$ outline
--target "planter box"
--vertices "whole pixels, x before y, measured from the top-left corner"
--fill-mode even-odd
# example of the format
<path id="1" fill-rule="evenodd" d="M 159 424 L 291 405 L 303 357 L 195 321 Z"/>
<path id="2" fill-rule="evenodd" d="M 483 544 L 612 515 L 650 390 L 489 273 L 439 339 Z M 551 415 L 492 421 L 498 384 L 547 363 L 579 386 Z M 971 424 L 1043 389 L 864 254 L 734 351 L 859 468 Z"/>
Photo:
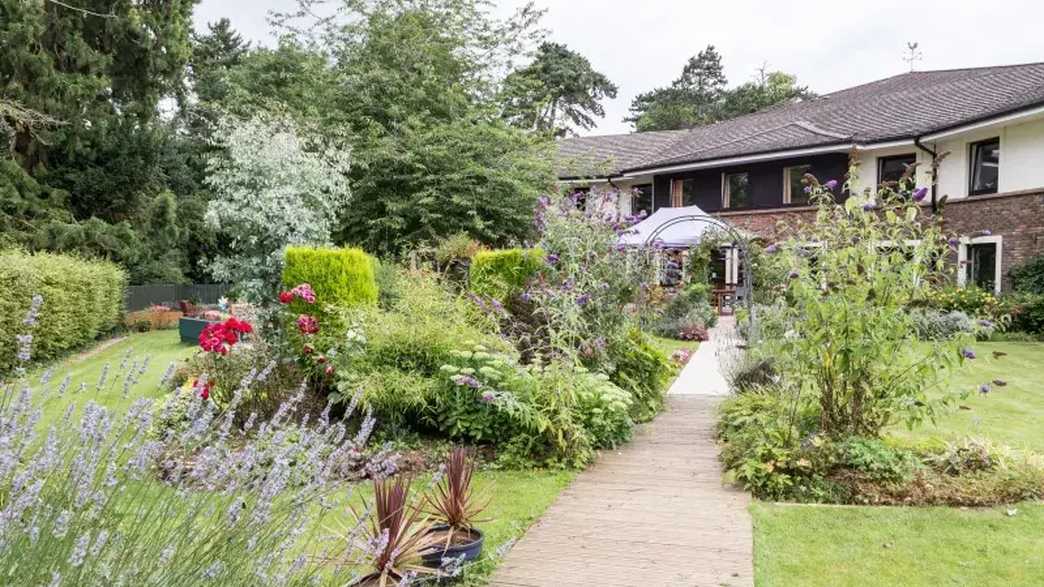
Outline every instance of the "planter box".
<path id="1" fill-rule="evenodd" d="M 198 343 L 200 334 L 206 325 L 213 323 L 214 321 L 191 317 L 181 317 L 178 324 L 180 340 L 184 343 Z"/>

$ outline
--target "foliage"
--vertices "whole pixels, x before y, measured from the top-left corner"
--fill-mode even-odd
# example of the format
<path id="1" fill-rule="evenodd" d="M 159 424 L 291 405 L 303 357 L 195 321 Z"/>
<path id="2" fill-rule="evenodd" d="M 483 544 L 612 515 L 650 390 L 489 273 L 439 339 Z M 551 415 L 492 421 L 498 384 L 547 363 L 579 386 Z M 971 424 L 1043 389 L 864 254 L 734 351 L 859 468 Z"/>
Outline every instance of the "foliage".
<path id="1" fill-rule="evenodd" d="M 0 289 L 7 293 L 0 299 L 0 372 L 6 372 L 19 365 L 24 366 L 28 357 L 19 357 L 22 350 L 15 338 L 24 327 L 23 322 L 33 294 L 43 298 L 37 305 L 39 336 L 27 339 L 37 359 L 50 359 L 88 343 L 119 325 L 122 311 L 127 276 L 123 270 L 112 263 L 87 260 L 65 255 L 46 253 L 29 254 L 18 250 L 0 251 Z"/>
<path id="2" fill-rule="evenodd" d="M 913 322 L 913 328 L 918 338 L 922 340 L 939 341 L 970 334 L 977 334 L 980 328 L 976 323 L 963 312 L 956 310 L 946 312 L 937 310 L 915 308 L 910 311 Z"/>
<path id="3" fill-rule="evenodd" d="M 471 483 L 475 468 L 474 458 L 468 449 L 458 446 L 452 450 L 445 462 L 442 478 L 425 498 L 428 510 L 433 519 L 448 526 L 451 533 L 447 540 L 451 539 L 453 530 L 469 530 L 474 527 L 486 505 L 478 501 L 473 494 Z"/>
<path id="4" fill-rule="evenodd" d="M 1013 287 L 1016 291 L 1034 294 L 1040 294 L 1044 295 L 1044 255 L 1039 255 L 1021 265 L 1011 270 L 1010 274 Z"/>
<path id="5" fill-rule="evenodd" d="M 1014 294 L 1001 299 L 1001 312 L 1006 316 L 1010 317 L 1010 321 L 1007 325 L 1009 330 L 1038 335 L 1044 334 L 1044 294 Z"/>
<path id="6" fill-rule="evenodd" d="M 913 346 L 914 324 L 906 306 L 922 301 L 929 290 L 924 284 L 943 279 L 947 242 L 937 226 L 921 218 L 921 210 L 912 194 L 912 182 L 903 182 L 899 192 L 884 191 L 880 194 L 848 198 L 843 205 L 835 203 L 828 187 L 810 179 L 811 200 L 817 207 L 815 222 L 798 226 L 792 238 L 775 246 L 781 262 L 789 270 L 786 292 L 789 331 L 771 347 L 777 351 L 781 373 L 819 403 L 822 433 L 837 437 L 852 435 L 874 437 L 897 418 L 911 425 L 933 416 L 938 409 L 956 398 L 939 387 L 947 370 L 973 357 L 968 336 Z"/>
<path id="7" fill-rule="evenodd" d="M 971 317 L 1001 322 L 1003 314 L 998 298 L 991 293 L 976 287 L 966 287 L 948 286 L 937 289 L 925 302 L 931 307 L 941 310 L 962 312 Z"/>
<path id="8" fill-rule="evenodd" d="M 509 249 L 477 252 L 472 258 L 469 269 L 469 289 L 477 295 L 504 301 L 510 297 L 519 294 L 544 265 L 544 252 L 540 249 L 525 249 L 515 248 Z"/>
<path id="9" fill-rule="evenodd" d="M 920 462 L 914 454 L 907 450 L 894 447 L 879 439 L 871 438 L 849 437 L 835 447 L 838 452 L 837 465 L 849 468 L 864 474 L 873 481 L 889 483 L 901 482 L 910 478 Z"/>
<path id="10" fill-rule="evenodd" d="M 717 322 L 717 312 L 708 300 L 709 287 L 706 283 L 694 282 L 684 287 L 664 304 L 651 328 L 654 333 L 662 337 L 685 339 L 682 333 L 696 333 L 703 330 L 704 337 L 699 338 L 688 338 L 688 340 L 705 340 L 706 329 L 714 326 Z"/>
<path id="11" fill-rule="evenodd" d="M 85 401 L 76 420 L 77 402 L 64 392 L 69 380 L 57 389 L 48 384 L 48 376 L 37 380 L 23 378 L 0 382 L 0 418 L 15 441 L 4 445 L 2 459 L 10 464 L 0 476 L 5 511 L 12 521 L 0 530 L 5 548 L 0 549 L 0 568 L 12 584 L 195 584 L 210 581 L 222 584 L 307 585 L 321 573 L 346 582 L 349 570 L 295 560 L 322 522 L 327 509 L 314 507 L 334 493 L 337 474 L 346 457 L 362 450 L 372 423 L 364 425 L 359 434 L 350 434 L 344 422 L 333 422 L 325 415 L 307 427 L 293 420 L 300 398 L 292 399 L 271 418 L 254 420 L 245 429 L 234 424 L 234 405 L 223 411 L 195 392 L 185 399 L 185 426 L 162 435 L 152 435 L 154 423 L 162 421 L 180 399 L 171 396 L 162 405 L 146 399 L 135 400 L 124 414 L 114 413 L 92 401 Z M 140 394 L 138 378 L 144 370 L 127 361 L 107 375 L 126 382 L 123 395 Z M 44 406 L 56 401 L 66 405 L 65 415 L 43 422 L 38 418 Z M 348 545 L 339 543 L 327 552 L 336 559 L 349 559 Z M 39 346 L 47 347 L 40 325 L 25 324 L 22 334 L 40 334 Z M 297 443 L 282 442 L 289 433 L 299 434 Z"/>
<path id="12" fill-rule="evenodd" d="M 649 336 L 636 327 L 631 327 L 622 338 L 614 339 L 608 344 L 606 370 L 613 383 L 631 394 L 630 414 L 633 420 L 643 423 L 650 420 L 662 409 L 665 393 L 673 371 L 665 354 L 657 347 Z"/>
<path id="13" fill-rule="evenodd" d="M 346 151 L 306 136 L 291 120 L 265 115 L 246 120 L 222 119 L 215 130 L 216 141 L 224 150 L 208 159 L 208 185 L 214 189 L 216 197 L 207 205 L 206 220 L 208 226 L 227 240 L 222 254 L 214 259 L 210 268 L 215 280 L 237 284 L 248 300 L 259 301 L 272 294 L 279 282 L 284 248 L 289 245 L 321 245 L 329 242 L 337 215 L 348 199 L 347 179 L 348 159 Z"/>
<path id="14" fill-rule="evenodd" d="M 756 81 L 748 82 L 731 89 L 726 88 L 727 82 L 720 54 L 710 45 L 688 60 L 680 77 L 667 87 L 655 89 L 638 95 L 632 102 L 629 117 L 624 121 L 632 122 L 637 132 L 672 130 L 696 127 L 756 112 L 777 104 L 815 97 L 806 87 L 797 85 L 796 77 L 788 73 L 761 68 Z"/>
<path id="15" fill-rule="evenodd" d="M 285 262 L 282 274 L 282 284 L 288 288 L 304 283 L 309 284 L 318 298 L 322 299 L 324 304 L 348 308 L 360 305 L 372 305 L 378 301 L 378 291 L 375 276 L 376 261 L 360 249 L 346 248 L 319 248 L 294 246 L 285 248 Z"/>
<path id="16" fill-rule="evenodd" d="M 352 508 L 358 525 L 366 524 L 365 544 L 375 546 L 372 558 L 373 573 L 363 578 L 363 584 L 369 584 L 390 587 L 419 574 L 432 575 L 436 571 L 423 565 L 422 551 L 431 545 L 432 538 L 425 524 L 427 520 L 421 509 L 412 504 L 410 498 L 410 480 L 400 475 L 391 480 L 376 477 L 373 482 L 373 505 L 357 511 Z M 347 540 L 357 539 L 348 534 Z"/>
<path id="17" fill-rule="evenodd" d="M 574 131 L 573 127 L 589 130 L 595 126 L 594 117 L 604 118 L 605 112 L 600 100 L 617 97 L 617 87 L 605 75 L 594 70 L 587 58 L 559 43 L 545 42 L 540 45 L 532 62 L 527 66 L 513 72 L 506 77 L 503 84 L 505 116 L 519 127 L 562 136 Z"/>

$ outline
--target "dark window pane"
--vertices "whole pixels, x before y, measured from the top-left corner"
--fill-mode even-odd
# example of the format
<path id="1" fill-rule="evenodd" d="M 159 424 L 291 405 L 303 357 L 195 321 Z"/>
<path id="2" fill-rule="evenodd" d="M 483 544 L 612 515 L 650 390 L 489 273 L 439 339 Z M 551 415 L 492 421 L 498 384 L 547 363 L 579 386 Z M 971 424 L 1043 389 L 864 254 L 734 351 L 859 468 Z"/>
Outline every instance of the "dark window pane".
<path id="1" fill-rule="evenodd" d="M 631 213 L 637 215 L 644 211 L 646 216 L 653 212 L 653 188 L 652 184 L 644 184 L 642 185 L 634 186 L 632 193 L 632 202 Z"/>
<path id="2" fill-rule="evenodd" d="M 806 186 L 802 183 L 803 176 L 811 171 L 811 165 L 790 166 L 787 170 L 787 176 L 789 195 L 789 203 L 794 204 L 808 204 L 808 194 L 805 190 Z"/>
<path id="3" fill-rule="evenodd" d="M 585 210 L 591 187 L 574 188 L 571 196 L 577 209 L 581 210 Z"/>
<path id="4" fill-rule="evenodd" d="M 696 179 L 685 179 L 682 184 L 682 206 L 689 206 L 696 205 Z"/>
<path id="5" fill-rule="evenodd" d="M 726 183 L 728 208 L 744 208 L 749 207 L 751 202 L 748 173 L 726 174 Z"/>
<path id="6" fill-rule="evenodd" d="M 970 194 L 996 193 L 998 189 L 999 165 L 1000 154 L 999 139 L 993 139 L 972 145 L 972 164 Z"/>
<path id="7" fill-rule="evenodd" d="M 879 158 L 878 173 L 878 184 L 882 184 L 890 182 L 898 182 L 907 168 L 916 161 L 916 156 L 913 154 L 902 155 Z"/>
<path id="8" fill-rule="evenodd" d="M 969 246 L 968 254 L 970 283 L 986 291 L 993 291 L 996 284 L 996 244 L 992 243 L 974 244 Z"/>

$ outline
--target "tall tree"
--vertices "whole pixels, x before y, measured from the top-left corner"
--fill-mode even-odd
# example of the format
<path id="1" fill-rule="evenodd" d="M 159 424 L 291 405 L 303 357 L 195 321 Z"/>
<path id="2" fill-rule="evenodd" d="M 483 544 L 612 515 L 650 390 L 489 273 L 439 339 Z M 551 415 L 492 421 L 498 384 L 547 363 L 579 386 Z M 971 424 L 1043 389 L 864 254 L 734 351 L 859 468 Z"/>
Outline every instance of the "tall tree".
<path id="1" fill-rule="evenodd" d="M 559 43 L 544 42 L 540 45 L 535 58 L 529 65 L 507 76 L 504 83 L 505 116 L 516 126 L 562 136 L 574 132 L 573 126 L 587 130 L 595 125 L 594 117 L 602 118 L 605 114 L 601 101 L 606 98 L 616 98 L 618 88 L 603 74 L 594 70 L 587 58 Z"/>
<path id="2" fill-rule="evenodd" d="M 799 86 L 795 75 L 779 71 L 768 71 L 761 67 L 757 80 L 743 84 L 726 92 L 720 111 L 721 118 L 725 119 L 752 113 L 782 103 L 813 98 L 816 94 L 810 91 L 807 86 Z"/>
<path id="3" fill-rule="evenodd" d="M 718 108 L 727 83 L 724 73 L 720 55 L 713 45 L 709 45 L 689 60 L 683 68 L 682 75 L 668 87 L 655 89 L 637 96 L 630 107 L 630 116 L 624 120 L 633 123 L 638 131 L 669 130 L 692 127 L 712 122 L 718 118 Z"/>

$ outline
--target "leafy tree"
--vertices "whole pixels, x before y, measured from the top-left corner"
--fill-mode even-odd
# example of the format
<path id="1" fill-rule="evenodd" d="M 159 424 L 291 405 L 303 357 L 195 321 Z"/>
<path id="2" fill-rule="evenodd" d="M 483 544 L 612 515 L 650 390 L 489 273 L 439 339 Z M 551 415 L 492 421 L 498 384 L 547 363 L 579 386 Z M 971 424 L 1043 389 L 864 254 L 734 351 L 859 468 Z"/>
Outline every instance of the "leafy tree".
<path id="1" fill-rule="evenodd" d="M 471 0 L 344 0 L 336 18 L 291 26 L 291 17 L 276 16 L 288 34 L 278 50 L 245 64 L 261 74 L 242 78 L 243 87 L 270 74 L 274 83 L 261 91 L 266 103 L 281 102 L 300 120 L 318 121 L 325 129 L 345 129 L 352 135 L 353 159 L 351 174 L 353 205 L 344 210 L 337 239 L 375 252 L 396 254 L 443 235 L 466 232 L 488 243 L 506 243 L 529 235 L 531 211 L 540 192 L 553 181 L 548 156 L 550 141 L 512 127 L 501 119 L 497 88 L 499 76 L 511 67 L 510 56 L 519 54 L 532 33 L 533 13 L 525 12 L 505 22 L 492 18 L 485 3 Z M 305 76 L 293 71 L 314 72 Z"/>
<path id="2" fill-rule="evenodd" d="M 319 245 L 329 243 L 338 211 L 348 203 L 349 193 L 347 183 L 348 161 L 347 151 L 315 139 L 300 130 L 297 124 L 286 118 L 260 115 L 246 120 L 222 119 L 216 129 L 216 139 L 222 148 L 209 159 L 207 182 L 217 196 L 208 203 L 205 219 L 208 228 L 224 239 L 223 253 L 212 260 L 210 269 L 215 279 L 236 284 L 249 299 L 260 300 L 270 296 L 279 283 L 283 248 L 293 244 Z"/>
<path id="3" fill-rule="evenodd" d="M 617 97 L 617 87 L 603 74 L 594 70 L 587 58 L 561 44 L 546 42 L 541 44 L 534 60 L 531 64 L 509 75 L 504 81 L 505 116 L 519 127 L 563 136 L 572 132 L 572 126 L 590 130 L 595 124 L 594 117 L 604 117 L 605 112 L 600 100 Z"/>
<path id="4" fill-rule="evenodd" d="M 671 130 L 696 126 L 716 121 L 718 114 L 718 108 L 725 91 L 727 82 L 719 54 L 712 44 L 690 59 L 683 69 L 681 76 L 666 88 L 659 88 L 639 95 L 634 99 L 630 108 L 631 115 L 624 120 L 633 123 L 638 131 Z"/>
<path id="5" fill-rule="evenodd" d="M 814 93 L 808 90 L 807 86 L 797 86 L 797 79 L 794 75 L 779 71 L 766 72 L 763 67 L 759 72 L 759 80 L 743 84 L 726 92 L 720 112 L 722 120 L 756 112 L 777 104 L 798 100 L 809 99 L 815 97 Z"/>

